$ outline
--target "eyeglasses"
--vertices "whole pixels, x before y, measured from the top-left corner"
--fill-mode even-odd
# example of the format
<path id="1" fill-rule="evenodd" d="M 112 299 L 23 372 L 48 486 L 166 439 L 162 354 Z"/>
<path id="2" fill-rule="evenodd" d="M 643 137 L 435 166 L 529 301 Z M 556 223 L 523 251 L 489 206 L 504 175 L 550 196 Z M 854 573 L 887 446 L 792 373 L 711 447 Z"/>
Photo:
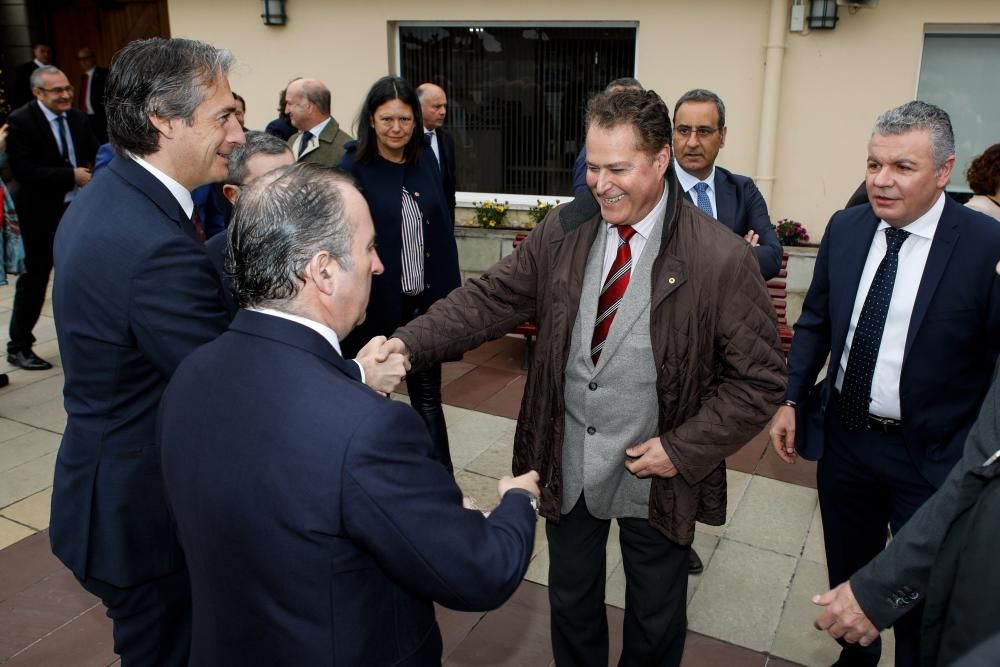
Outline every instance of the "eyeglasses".
<path id="1" fill-rule="evenodd" d="M 678 136 L 685 139 L 691 136 L 692 133 L 696 134 L 699 139 L 706 139 L 719 132 L 720 128 L 716 128 L 704 126 L 700 126 L 696 128 L 682 125 L 675 128 L 674 133 Z"/>
<path id="2" fill-rule="evenodd" d="M 73 85 L 66 85 L 68 86 L 49 88 L 43 88 L 39 87 L 37 89 L 47 93 L 61 94 L 66 93 L 71 93 L 75 90 Z"/>

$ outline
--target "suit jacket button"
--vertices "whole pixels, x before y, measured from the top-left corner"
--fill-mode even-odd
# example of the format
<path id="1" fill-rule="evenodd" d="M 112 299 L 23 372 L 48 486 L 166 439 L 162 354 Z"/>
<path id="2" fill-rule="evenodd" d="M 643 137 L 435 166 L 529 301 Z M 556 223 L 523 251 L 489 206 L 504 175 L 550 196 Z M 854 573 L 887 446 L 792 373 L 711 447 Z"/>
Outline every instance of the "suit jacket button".
<path id="1" fill-rule="evenodd" d="M 596 390 L 598 386 L 596 382 L 590 382 L 588 386 L 588 388 L 592 391 Z"/>
<path id="2" fill-rule="evenodd" d="M 421 196 L 419 192 L 414 192 L 414 197 L 419 197 Z"/>
<path id="3" fill-rule="evenodd" d="M 590 435 L 594 435 L 596 432 L 596 428 L 592 426 L 591 426 L 587 428 L 587 433 Z"/>

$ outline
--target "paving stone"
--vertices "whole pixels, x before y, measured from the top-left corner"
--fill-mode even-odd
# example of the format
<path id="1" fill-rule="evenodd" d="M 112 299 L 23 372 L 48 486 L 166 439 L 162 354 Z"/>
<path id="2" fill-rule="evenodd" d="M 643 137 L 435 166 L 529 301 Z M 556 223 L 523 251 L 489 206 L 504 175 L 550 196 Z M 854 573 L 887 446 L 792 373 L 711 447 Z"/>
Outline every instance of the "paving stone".
<path id="1" fill-rule="evenodd" d="M 0 452 L 3 452 L 4 442 L 31 432 L 36 429 L 31 426 L 9 419 L 0 418 Z M 4 465 L 0 463 L 0 470 Z"/>
<path id="2" fill-rule="evenodd" d="M 797 557 L 801 555 L 817 501 L 816 492 L 809 488 L 756 476 L 750 482 L 725 534 L 726 538 Z"/>
<path id="3" fill-rule="evenodd" d="M 802 554 L 802 558 L 825 565 L 826 561 L 823 532 L 820 510 L 818 503 L 814 511 L 805 545 Z"/>
<path id="4" fill-rule="evenodd" d="M 11 430 L 23 430 L 22 434 L 0 442 L 0 481 L 6 472 L 39 458 L 57 451 L 62 437 L 48 431 L 17 423 Z M 0 420 L 8 424 L 15 424 L 7 420 Z M 5 506 L 0 501 L 0 507 Z"/>
<path id="5" fill-rule="evenodd" d="M 0 416 L 33 426 L 61 434 L 65 430 L 66 418 L 62 397 L 63 379 L 60 374 L 22 387 L 11 385 L 12 389 L 0 394 Z"/>
<path id="6" fill-rule="evenodd" d="M 808 665 L 833 664 L 839 656 L 840 647 L 827 633 L 816 630 L 813 626 L 813 621 L 823 610 L 811 602 L 812 596 L 828 590 L 827 572 L 824 565 L 805 560 L 800 560 L 781 616 L 777 632 L 770 652 L 774 655 Z"/>
<path id="7" fill-rule="evenodd" d="M 0 516 L 0 549 L 3 549 L 24 539 L 36 532 L 30 528 Z"/>
<path id="8" fill-rule="evenodd" d="M 689 606 L 689 628 L 694 631 L 757 651 L 767 651 L 771 645 L 796 564 L 795 558 L 723 538 Z"/>
<path id="9" fill-rule="evenodd" d="M 49 487 L 25 499 L 0 510 L 0 515 L 17 522 L 28 526 L 36 530 L 43 530 L 49 527 L 52 489 Z"/>
<path id="10" fill-rule="evenodd" d="M 448 423 L 449 442 L 453 464 L 456 469 L 465 467 L 484 453 L 501 438 L 505 438 L 512 444 L 514 424 L 513 420 L 475 412 L 467 411 L 468 413 L 460 418 Z"/>
<path id="11" fill-rule="evenodd" d="M 0 507 L 5 507 L 21 500 L 52 486 L 56 452 L 50 453 L 0 473 Z"/>

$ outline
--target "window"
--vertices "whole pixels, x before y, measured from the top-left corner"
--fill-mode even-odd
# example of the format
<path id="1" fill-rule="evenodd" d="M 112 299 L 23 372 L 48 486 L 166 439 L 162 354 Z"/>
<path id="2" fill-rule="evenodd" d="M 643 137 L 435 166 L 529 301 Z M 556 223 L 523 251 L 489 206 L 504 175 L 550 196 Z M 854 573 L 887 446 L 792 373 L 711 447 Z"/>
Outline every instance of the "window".
<path id="1" fill-rule="evenodd" d="M 615 78 L 634 75 L 636 27 L 499 26 L 411 25 L 399 25 L 398 42 L 401 75 L 416 86 L 425 81 L 435 82 L 447 91 L 449 105 L 446 125 L 456 140 L 457 186 L 460 191 L 529 195 L 572 195 L 572 165 L 583 144 L 582 114 L 588 98 Z"/>
<path id="2" fill-rule="evenodd" d="M 964 177 L 971 160 L 1000 139 L 1000 88 L 995 83 L 996 75 L 1000 70 L 1000 26 L 945 26 L 926 27 L 917 98 L 944 108 L 950 115 L 956 139 L 956 165 L 951 177 L 949 191 L 971 192 Z"/>

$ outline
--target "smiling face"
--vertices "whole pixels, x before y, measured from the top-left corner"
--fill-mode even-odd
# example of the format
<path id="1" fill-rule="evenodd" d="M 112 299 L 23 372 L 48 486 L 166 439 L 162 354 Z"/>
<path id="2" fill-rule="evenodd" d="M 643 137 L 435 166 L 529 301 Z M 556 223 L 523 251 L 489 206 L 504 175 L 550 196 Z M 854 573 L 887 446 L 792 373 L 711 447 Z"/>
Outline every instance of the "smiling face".
<path id="1" fill-rule="evenodd" d="M 73 94 L 73 89 L 65 75 L 61 72 L 57 73 L 47 73 L 41 74 L 41 88 L 33 88 L 33 93 L 38 101 L 54 113 L 61 114 L 72 108 Z"/>
<path id="2" fill-rule="evenodd" d="M 638 133 L 631 124 L 624 124 L 609 128 L 602 128 L 595 125 L 588 130 L 586 142 L 587 154 L 587 183 L 601 207 L 603 219 L 609 223 L 617 225 L 633 225 L 644 219 L 656 205 L 663 193 L 665 173 L 670 161 L 670 148 L 666 144 L 655 153 L 651 154 L 638 148 Z"/>
<path id="3" fill-rule="evenodd" d="M 206 90 L 205 98 L 195 110 L 190 124 L 181 118 L 163 119 L 154 117 L 153 121 L 163 135 L 158 153 L 165 153 L 161 157 L 169 163 L 169 175 L 190 190 L 206 184 L 225 180 L 228 169 L 228 156 L 234 147 L 245 142 L 245 135 L 235 115 L 235 103 L 227 79 L 221 78 Z"/>
<path id="4" fill-rule="evenodd" d="M 289 120 L 293 127 L 300 131 L 309 130 L 318 123 L 313 122 L 315 114 L 314 106 L 306 97 L 302 80 L 296 80 L 289 84 L 285 96 L 285 113 L 289 116 Z"/>
<path id="5" fill-rule="evenodd" d="M 928 211 L 936 201 L 947 184 L 956 158 L 951 155 L 940 168 L 934 165 L 931 139 L 928 130 L 914 130 L 898 135 L 872 135 L 869 145 L 866 180 L 866 189 L 875 214 L 895 228 L 905 227 Z"/>
<path id="6" fill-rule="evenodd" d="M 673 148 L 676 160 L 686 172 L 702 180 L 709 176 L 719 153 L 725 142 L 726 127 L 719 128 L 719 112 L 714 102 L 706 101 L 686 101 L 675 112 L 673 136 Z"/>
<path id="7" fill-rule="evenodd" d="M 412 136 L 414 129 L 414 114 L 412 108 L 407 104 L 398 99 L 392 99 L 377 107 L 370 121 L 375 131 L 379 154 L 386 159 L 397 162 L 402 160 L 405 148 Z"/>

